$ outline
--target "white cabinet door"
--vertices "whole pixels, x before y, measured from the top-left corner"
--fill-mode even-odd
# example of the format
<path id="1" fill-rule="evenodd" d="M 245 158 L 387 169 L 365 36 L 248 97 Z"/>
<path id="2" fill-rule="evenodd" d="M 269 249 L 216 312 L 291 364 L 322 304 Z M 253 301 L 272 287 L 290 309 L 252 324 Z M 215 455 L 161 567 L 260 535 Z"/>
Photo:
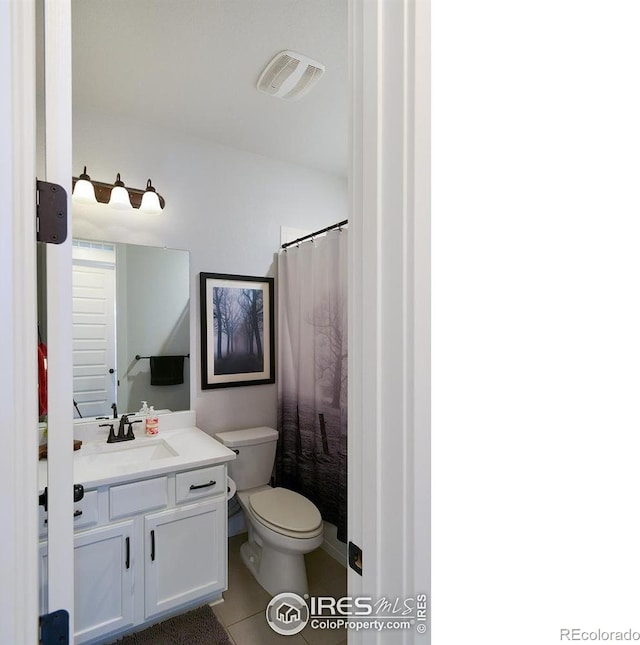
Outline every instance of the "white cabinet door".
<path id="1" fill-rule="evenodd" d="M 76 644 L 130 625 L 134 623 L 133 572 L 133 521 L 125 522 L 76 534 L 74 541 L 74 573 L 75 589 L 74 634 Z M 40 573 L 40 601 L 41 613 L 48 613 L 47 586 L 47 542 L 41 542 L 39 551 Z"/>
<path id="2" fill-rule="evenodd" d="M 226 589 L 226 569 L 227 547 L 226 539 L 227 519 L 227 503 L 224 497 L 216 501 L 204 502 L 145 516 L 145 617 L 149 618 L 202 596 L 216 593 Z"/>
<path id="3" fill-rule="evenodd" d="M 74 542 L 75 578 L 75 642 L 79 643 L 134 623 L 133 569 L 134 563 L 133 520 L 114 525 L 76 534 Z"/>

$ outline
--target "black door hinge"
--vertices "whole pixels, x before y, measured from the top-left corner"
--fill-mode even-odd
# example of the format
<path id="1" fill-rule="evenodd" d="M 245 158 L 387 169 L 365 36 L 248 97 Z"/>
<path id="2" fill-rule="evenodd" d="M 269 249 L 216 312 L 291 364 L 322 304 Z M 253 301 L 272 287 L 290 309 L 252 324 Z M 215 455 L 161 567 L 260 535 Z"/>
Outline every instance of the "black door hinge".
<path id="1" fill-rule="evenodd" d="M 62 244 L 67 238 L 67 194 L 65 189 L 59 185 L 37 180 L 37 192 L 36 229 L 37 241 L 52 244 Z"/>
<path id="2" fill-rule="evenodd" d="M 348 547 L 348 554 L 349 566 L 360 575 L 362 575 L 362 549 L 350 541 Z"/>
<path id="3" fill-rule="evenodd" d="M 40 645 L 69 645 L 69 614 L 67 610 L 56 610 L 56 611 L 40 616 Z"/>

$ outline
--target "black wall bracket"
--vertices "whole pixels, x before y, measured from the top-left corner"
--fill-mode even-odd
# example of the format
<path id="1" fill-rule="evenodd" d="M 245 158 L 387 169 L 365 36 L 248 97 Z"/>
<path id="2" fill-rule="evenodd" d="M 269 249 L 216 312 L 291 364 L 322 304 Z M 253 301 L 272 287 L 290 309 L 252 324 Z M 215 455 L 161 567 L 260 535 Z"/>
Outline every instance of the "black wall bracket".
<path id="1" fill-rule="evenodd" d="M 37 180 L 37 200 L 36 223 L 37 241 L 52 244 L 62 244 L 67 238 L 67 193 L 62 186 L 55 184 Z"/>

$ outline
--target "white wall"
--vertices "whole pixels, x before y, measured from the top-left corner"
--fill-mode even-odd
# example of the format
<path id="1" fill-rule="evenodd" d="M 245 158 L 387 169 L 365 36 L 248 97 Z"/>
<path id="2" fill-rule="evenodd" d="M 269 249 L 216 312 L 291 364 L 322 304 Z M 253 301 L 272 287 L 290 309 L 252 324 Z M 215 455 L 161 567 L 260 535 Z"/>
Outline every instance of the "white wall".
<path id="1" fill-rule="evenodd" d="M 189 253 L 182 251 L 137 245 L 117 245 L 117 300 L 118 322 L 123 324 L 118 330 L 118 409 L 122 412 L 139 410 L 142 399 L 157 409 L 185 410 L 189 408 L 190 387 L 189 380 L 189 359 L 185 359 L 185 381 L 181 384 L 162 386 L 151 386 L 150 361 L 146 359 L 135 361 L 135 356 L 176 355 L 186 355 L 190 352 L 189 329 L 189 287 L 190 282 Z"/>
<path id="2" fill-rule="evenodd" d="M 73 235 L 77 237 L 185 249 L 191 251 L 190 351 L 193 359 L 189 361 L 192 408 L 196 410 L 199 427 L 208 432 L 262 424 L 276 426 L 276 385 L 265 385 L 201 391 L 200 383 L 199 273 L 203 271 L 262 276 L 275 274 L 275 258 L 280 242 L 280 225 L 313 230 L 346 218 L 348 210 L 346 179 L 249 153 L 122 118 L 96 113 L 75 113 L 73 137 L 74 175 L 78 176 L 85 164 L 92 179 L 111 182 L 118 171 L 127 185 L 143 189 L 149 177 L 166 200 L 166 208 L 161 215 L 147 216 L 136 211 L 123 214 L 103 205 L 73 207 Z"/>

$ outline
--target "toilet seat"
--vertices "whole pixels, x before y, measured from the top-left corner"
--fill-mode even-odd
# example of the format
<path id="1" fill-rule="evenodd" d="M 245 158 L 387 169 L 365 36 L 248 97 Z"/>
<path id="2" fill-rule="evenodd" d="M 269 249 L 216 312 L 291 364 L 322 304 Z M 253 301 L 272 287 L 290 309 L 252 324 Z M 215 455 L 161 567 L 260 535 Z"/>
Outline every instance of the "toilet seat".
<path id="1" fill-rule="evenodd" d="M 256 519 L 269 528 L 284 535 L 302 538 L 316 536 L 322 529 L 322 517 L 314 504 L 303 496 L 293 491 L 282 488 L 272 488 L 255 493 L 249 496 L 249 504 Z"/>

